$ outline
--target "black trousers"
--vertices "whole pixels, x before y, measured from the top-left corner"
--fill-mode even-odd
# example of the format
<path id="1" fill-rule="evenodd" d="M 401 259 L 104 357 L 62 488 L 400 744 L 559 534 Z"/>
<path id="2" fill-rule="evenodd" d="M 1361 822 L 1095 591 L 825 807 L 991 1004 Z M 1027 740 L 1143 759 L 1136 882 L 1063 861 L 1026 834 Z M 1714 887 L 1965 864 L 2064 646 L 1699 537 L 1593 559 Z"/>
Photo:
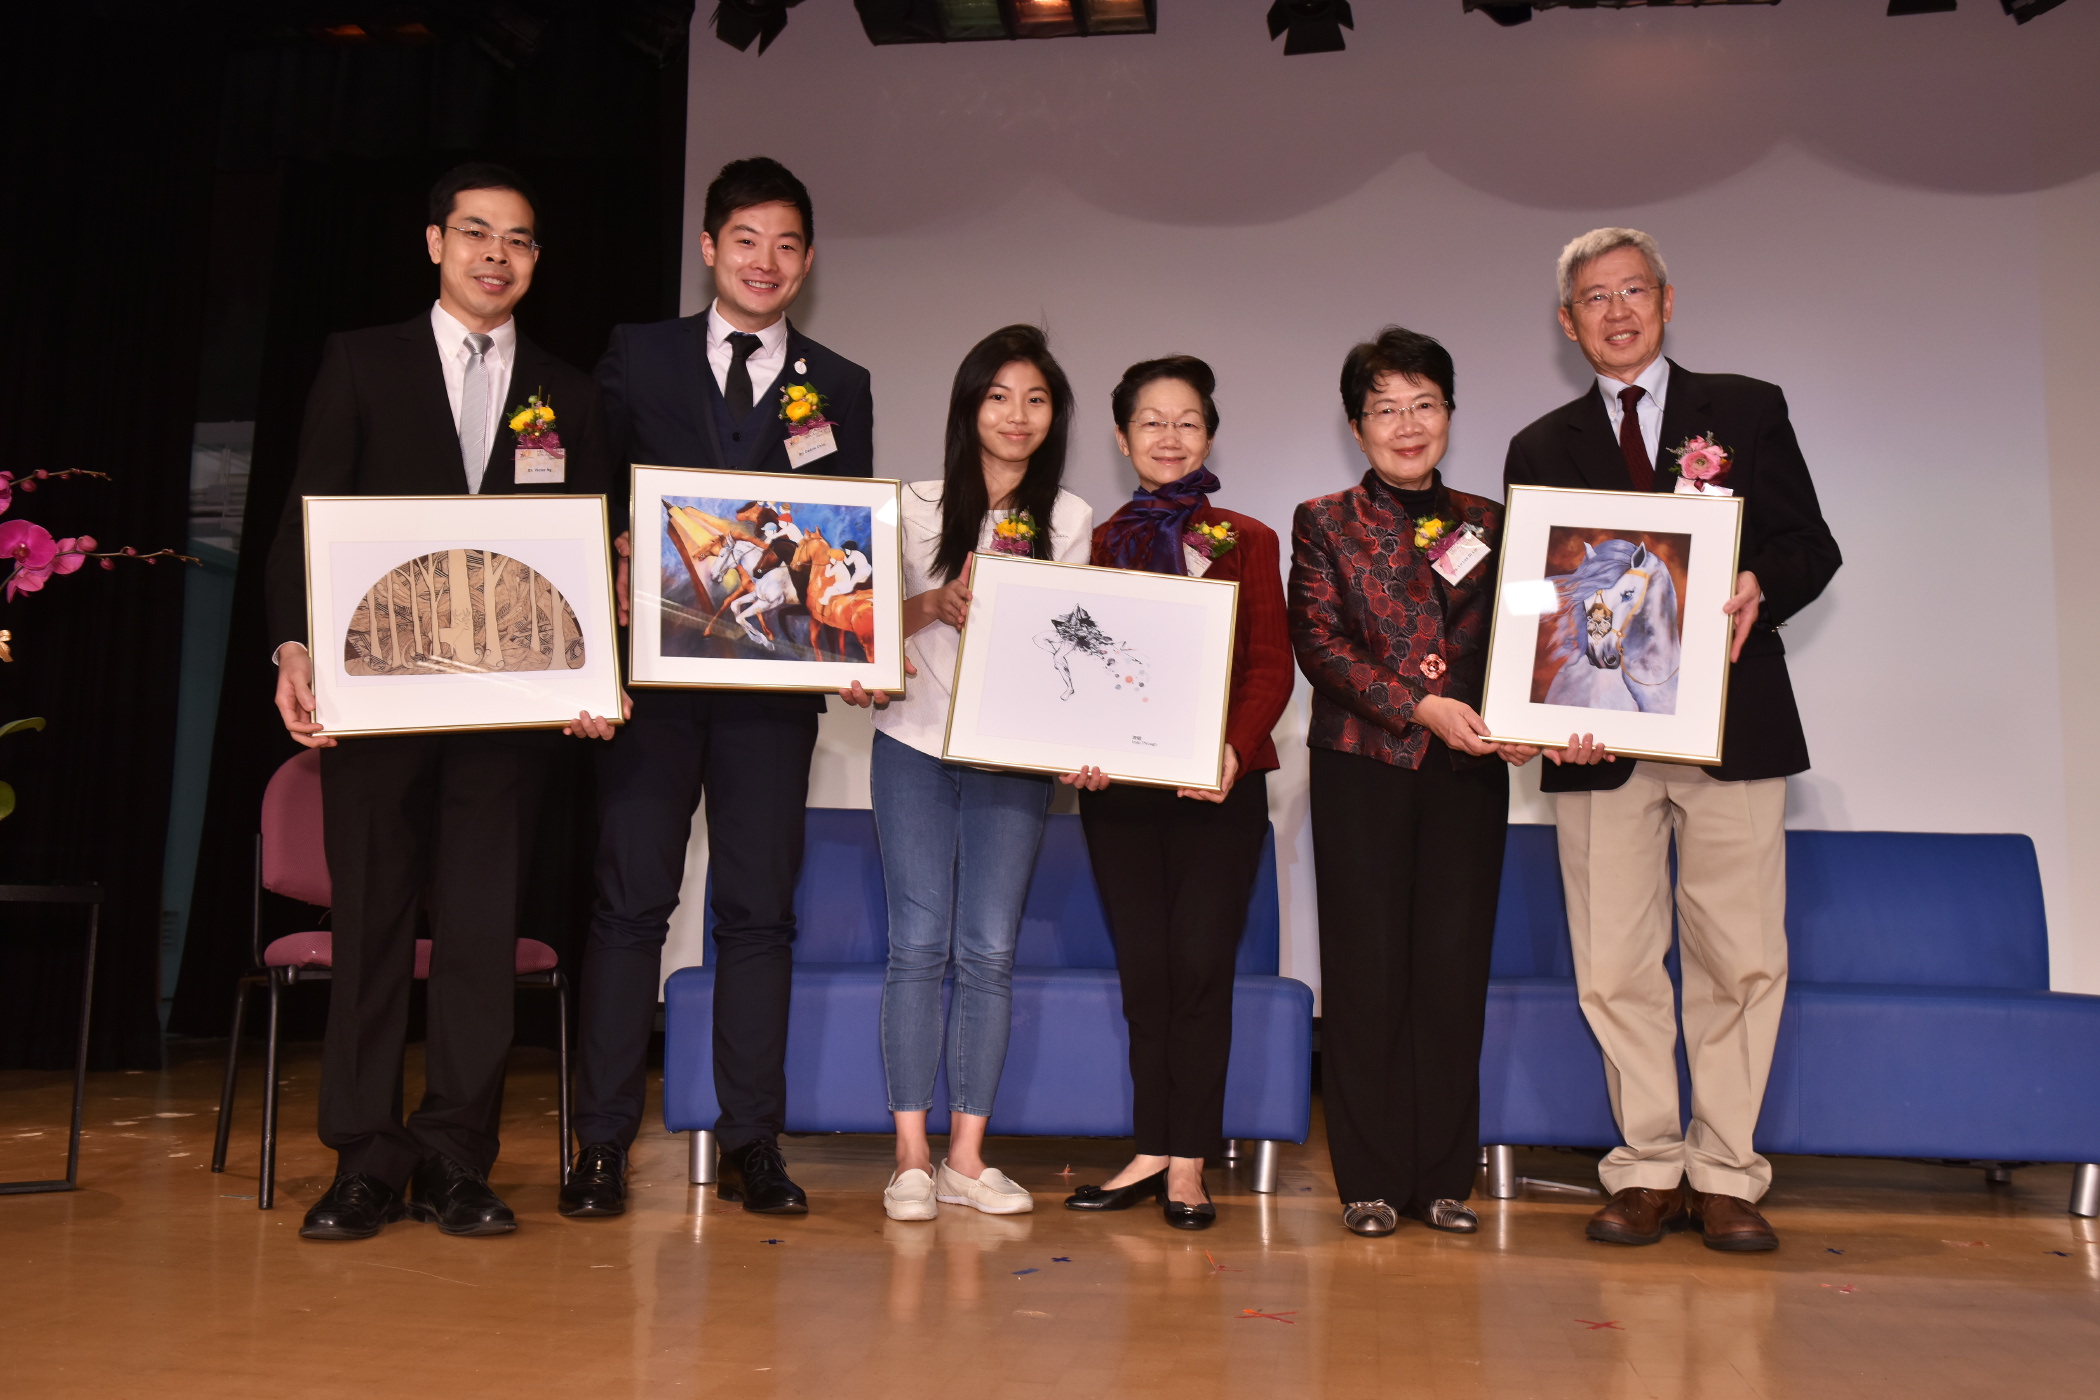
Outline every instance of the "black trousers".
<path id="1" fill-rule="evenodd" d="M 1170 790 L 1121 784 L 1080 796 L 1091 864 L 1116 944 L 1134 1094 L 1135 1152 L 1145 1155 L 1210 1157 L 1220 1148 L 1231 1035 L 1234 967 L 1268 820 L 1265 772 L 1243 774 L 1222 804 L 1179 798 Z"/>
<path id="2" fill-rule="evenodd" d="M 794 890 L 802 862 L 808 778 L 819 715 L 772 697 L 681 690 L 637 690 L 631 720 L 599 755 L 600 838 L 596 865 L 597 895 L 583 964 L 575 1132 L 580 1143 L 634 1141 L 644 1110 L 647 1053 L 658 1001 L 660 957 L 681 886 L 693 813 L 705 796 L 714 922 L 714 1076 L 721 1113 L 715 1129 L 725 1151 L 783 1131 L 786 1104 L 785 1059 L 795 927 Z"/>
<path id="3" fill-rule="evenodd" d="M 1441 751 L 1421 770 L 1402 769 L 1360 756 L 1315 748 L 1310 754 L 1310 800 L 1320 926 L 1322 982 L 1321 1073 L 1327 1132 L 1338 1192 L 1344 1202 L 1383 1199 L 1397 1208 L 1468 1198 L 1479 1163 L 1479 1059 L 1508 809 L 1508 774 L 1503 762 L 1454 769 Z"/>
<path id="4" fill-rule="evenodd" d="M 366 1172 L 401 1190 L 420 1160 L 440 1153 L 485 1174 L 496 1160 L 504 1073 L 513 1031 L 516 943 L 524 883 L 552 738 L 540 732 L 359 737 L 320 751 L 324 840 L 333 886 L 333 977 L 318 1108 L 320 1138 L 338 1153 L 340 1172 Z M 419 911 L 426 910 L 433 944 L 428 990 L 425 1094 L 416 1112 L 401 1120 L 403 1060 Z"/>

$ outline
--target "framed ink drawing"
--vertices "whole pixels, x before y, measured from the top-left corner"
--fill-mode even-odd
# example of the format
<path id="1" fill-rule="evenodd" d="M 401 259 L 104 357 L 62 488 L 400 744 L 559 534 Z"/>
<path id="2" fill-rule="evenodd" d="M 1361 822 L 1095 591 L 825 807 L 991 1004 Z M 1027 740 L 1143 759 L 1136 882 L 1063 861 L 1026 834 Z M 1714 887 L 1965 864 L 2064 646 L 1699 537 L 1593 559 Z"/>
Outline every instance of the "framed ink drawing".
<path id="1" fill-rule="evenodd" d="M 586 711 L 619 721 L 621 701 L 605 498 L 599 495 L 499 495 L 304 498 L 309 630 L 314 661 L 318 723 L 336 737 L 388 733 L 560 726 Z"/>
<path id="2" fill-rule="evenodd" d="M 974 555 L 970 606 L 960 645 L 943 756 L 952 761 L 1062 774 L 1093 765 L 1119 781 L 1214 790 L 1221 786 L 1238 583 L 982 554 Z"/>
<path id="3" fill-rule="evenodd" d="M 634 685 L 832 691 L 859 681 L 867 690 L 905 691 L 898 482 L 885 480 L 635 466 L 633 472 L 631 680 Z"/>
<path id="4" fill-rule="evenodd" d="M 1708 765 L 1720 763 L 1728 676 L 1729 621 L 1721 609 L 1735 589 L 1742 511 L 1741 497 L 1515 486 L 1509 491 L 1482 714 L 1495 739 L 1562 748 L 1571 734 L 1593 734 L 1613 752 L 1630 757 Z"/>

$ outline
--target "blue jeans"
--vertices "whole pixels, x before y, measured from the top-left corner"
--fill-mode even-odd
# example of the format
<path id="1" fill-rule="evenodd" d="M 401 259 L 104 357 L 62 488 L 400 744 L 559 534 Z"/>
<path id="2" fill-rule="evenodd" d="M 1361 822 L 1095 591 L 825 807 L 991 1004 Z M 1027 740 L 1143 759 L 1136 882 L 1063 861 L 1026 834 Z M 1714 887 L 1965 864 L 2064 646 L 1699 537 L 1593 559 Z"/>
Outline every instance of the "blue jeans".
<path id="1" fill-rule="evenodd" d="M 1012 970 L 1020 920 L 1050 801 L 1050 778 L 947 764 L 878 731 L 871 755 L 872 798 L 886 886 L 890 950 L 881 1010 L 881 1038 L 891 1112 L 929 1111 L 942 1049 L 944 981 L 952 969 L 956 987 L 946 1024 L 950 1111 L 989 1117 L 1002 1071 L 1010 1027 Z"/>

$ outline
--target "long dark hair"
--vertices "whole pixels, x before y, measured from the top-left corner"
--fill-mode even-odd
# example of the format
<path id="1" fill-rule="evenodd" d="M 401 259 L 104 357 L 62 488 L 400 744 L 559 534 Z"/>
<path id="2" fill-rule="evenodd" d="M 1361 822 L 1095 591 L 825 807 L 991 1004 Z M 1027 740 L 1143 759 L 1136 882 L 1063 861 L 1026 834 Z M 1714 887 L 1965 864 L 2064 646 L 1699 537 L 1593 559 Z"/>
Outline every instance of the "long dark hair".
<path id="1" fill-rule="evenodd" d="M 976 546 L 990 502 L 985 482 L 977 423 L 979 411 L 1002 366 L 1015 361 L 1027 361 L 1040 372 L 1052 399 L 1053 415 L 1049 432 L 1032 458 L 1010 505 L 1017 512 L 1026 512 L 1037 526 L 1032 555 L 1042 560 L 1050 557 L 1050 526 L 1064 468 L 1073 404 L 1069 380 L 1051 354 L 1044 331 L 1032 325 L 1009 325 L 987 336 L 970 350 L 955 373 L 946 430 L 941 536 L 933 574 L 944 581 L 958 577 Z"/>

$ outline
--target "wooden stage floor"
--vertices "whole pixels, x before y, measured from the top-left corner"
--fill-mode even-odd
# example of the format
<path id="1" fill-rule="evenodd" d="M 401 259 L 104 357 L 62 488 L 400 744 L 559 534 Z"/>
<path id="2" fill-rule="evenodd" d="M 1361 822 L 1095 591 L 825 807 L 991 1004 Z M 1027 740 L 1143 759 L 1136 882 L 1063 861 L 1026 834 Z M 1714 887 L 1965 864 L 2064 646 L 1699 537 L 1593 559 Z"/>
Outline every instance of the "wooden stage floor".
<path id="1" fill-rule="evenodd" d="M 1510 1203 L 1476 1200 L 1485 1228 L 1473 1239 L 1438 1235 L 1410 1223 L 1384 1241 L 1343 1232 L 1320 1139 L 1285 1154 L 1282 1194 L 1257 1198 L 1239 1173 L 1212 1172 L 1222 1220 L 1207 1234 L 1170 1232 L 1151 1211 L 1087 1218 L 1057 1207 L 1068 1183 L 1102 1179 L 1127 1147 L 1115 1141 L 999 1139 L 992 1159 L 1038 1195 L 1034 1215 L 994 1219 L 950 1206 L 934 1224 L 889 1223 L 879 1208 L 888 1144 L 873 1137 L 790 1138 L 785 1150 L 814 1207 L 803 1219 L 752 1217 L 686 1185 L 684 1141 L 653 1130 L 637 1145 L 634 1208 L 618 1221 L 568 1222 L 556 1215 L 552 1057 L 517 1052 L 496 1185 L 520 1215 L 521 1230 L 500 1240 L 457 1240 L 408 1222 L 359 1244 L 307 1244 L 294 1231 L 332 1165 L 311 1135 L 316 1054 L 302 1046 L 289 1060 L 278 1209 L 255 1209 L 259 1067 L 247 1075 L 228 1173 L 209 1173 L 218 1068 L 209 1043 L 183 1049 L 169 1073 L 95 1075 L 78 1194 L 0 1199 L 0 1395 L 27 1400 L 103 1397 L 438 1398 L 817 1397 L 821 1400 L 1300 1396 L 1793 1397 L 2091 1396 L 2100 1392 L 2100 1227 L 2065 1215 L 2067 1168 L 2023 1168 L 2009 1187 L 1988 1187 L 1979 1171 L 1850 1159 L 1782 1158 L 1768 1210 L 1784 1241 L 1774 1256 L 1717 1255 L 1688 1234 L 1642 1250 L 1586 1244 L 1583 1201 L 1538 1194 Z M 0 1177 L 50 1176 L 63 1169 L 66 1076 L 0 1074 Z M 1584 1157 L 1542 1150 L 1519 1155 L 1527 1176 L 1593 1181 Z"/>

